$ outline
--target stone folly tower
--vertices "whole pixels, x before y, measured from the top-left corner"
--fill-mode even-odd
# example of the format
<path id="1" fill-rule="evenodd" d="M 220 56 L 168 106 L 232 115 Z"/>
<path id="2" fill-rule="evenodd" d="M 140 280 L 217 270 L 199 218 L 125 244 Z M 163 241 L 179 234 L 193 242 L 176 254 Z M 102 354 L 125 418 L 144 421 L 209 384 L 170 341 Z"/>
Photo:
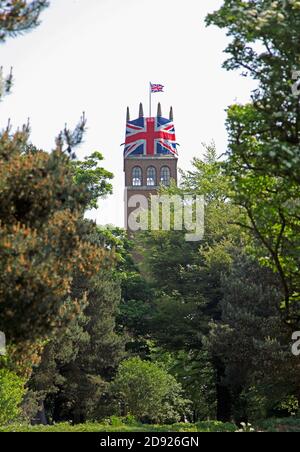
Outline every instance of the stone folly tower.
<path id="1" fill-rule="evenodd" d="M 143 195 L 148 198 L 152 195 L 156 195 L 160 185 L 169 186 L 173 179 L 177 184 L 177 164 L 178 160 L 177 147 L 173 117 L 173 108 L 170 109 L 169 118 L 163 118 L 161 106 L 159 103 L 156 117 L 144 117 L 143 104 L 140 104 L 139 111 L 139 117 L 134 120 L 130 120 L 130 116 L 129 107 L 127 111 L 126 138 L 124 152 L 125 194 L 125 228 L 130 231 L 128 224 L 128 218 L 131 212 L 135 208 L 129 208 L 128 205 L 131 197 L 135 195 Z"/>

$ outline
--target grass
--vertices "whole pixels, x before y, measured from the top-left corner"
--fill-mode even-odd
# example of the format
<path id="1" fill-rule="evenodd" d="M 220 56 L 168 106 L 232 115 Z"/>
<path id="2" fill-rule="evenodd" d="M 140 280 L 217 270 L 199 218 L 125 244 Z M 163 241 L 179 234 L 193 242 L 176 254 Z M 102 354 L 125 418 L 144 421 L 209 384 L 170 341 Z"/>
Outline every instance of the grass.
<path id="1" fill-rule="evenodd" d="M 4 427 L 0 427 L 0 432 L 99 432 L 97 433 L 106 432 L 156 432 L 229 432 L 236 431 L 237 427 L 233 424 L 225 424 L 215 421 L 209 421 L 205 422 L 200 422 L 196 424 L 189 424 L 181 423 L 170 425 L 148 425 L 136 423 L 133 425 L 127 425 L 120 422 L 119 425 L 111 425 L 107 423 L 89 423 L 74 425 L 74 426 L 67 423 L 62 423 L 49 426 L 32 426 L 20 424 L 15 424 Z"/>
<path id="2" fill-rule="evenodd" d="M 231 423 L 224 423 L 216 421 L 211 421 L 199 422 L 195 424 L 179 423 L 171 425 L 148 425 L 139 423 L 133 420 L 124 419 L 112 417 L 110 420 L 101 423 L 91 422 L 83 424 L 73 425 L 66 423 L 61 423 L 49 426 L 32 426 L 24 424 L 14 424 L 0 428 L 0 433 L 5 432 L 95 432 L 99 433 L 104 432 L 108 433 L 113 432 L 149 432 L 147 433 L 167 432 L 234 432 L 238 430 L 237 426 Z M 268 419 L 253 423 L 254 430 L 260 432 L 300 432 L 300 418 L 291 417 L 290 418 L 274 419 Z"/>

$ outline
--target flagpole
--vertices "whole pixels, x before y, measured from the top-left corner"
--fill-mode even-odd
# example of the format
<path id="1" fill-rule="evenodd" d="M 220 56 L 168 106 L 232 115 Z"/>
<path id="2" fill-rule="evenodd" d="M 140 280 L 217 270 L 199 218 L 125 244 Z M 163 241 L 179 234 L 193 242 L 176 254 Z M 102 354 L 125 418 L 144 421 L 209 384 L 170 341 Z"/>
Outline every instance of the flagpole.
<path id="1" fill-rule="evenodd" d="M 149 117 L 151 117 L 152 110 L 151 107 L 152 100 L 151 96 L 152 92 L 151 87 L 151 82 L 149 82 Z"/>

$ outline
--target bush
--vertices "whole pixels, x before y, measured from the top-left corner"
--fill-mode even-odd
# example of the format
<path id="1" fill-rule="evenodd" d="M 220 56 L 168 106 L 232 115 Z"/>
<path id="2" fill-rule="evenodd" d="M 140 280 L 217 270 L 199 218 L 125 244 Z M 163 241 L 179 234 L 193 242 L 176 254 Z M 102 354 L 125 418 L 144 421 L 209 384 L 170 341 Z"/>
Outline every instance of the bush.
<path id="1" fill-rule="evenodd" d="M 140 425 L 140 422 L 137 421 L 136 417 L 131 415 L 120 417 L 122 416 L 110 416 L 109 419 L 105 420 L 104 423 L 116 427 L 120 427 L 126 425 L 131 426 L 135 426 Z"/>
<path id="2" fill-rule="evenodd" d="M 260 430 L 270 432 L 300 432 L 300 418 L 295 416 L 287 418 L 273 418 L 257 421 L 255 426 L 257 430 Z"/>
<path id="3" fill-rule="evenodd" d="M 181 386 L 173 376 L 156 364 L 148 361 L 143 361 L 139 358 L 133 358 L 123 362 L 120 366 L 115 380 L 112 384 L 112 392 L 118 395 L 121 404 L 127 413 L 132 415 L 141 421 L 146 421 L 154 423 L 169 422 L 178 422 L 180 419 L 188 410 L 189 401 L 183 398 L 183 391 Z"/>
<path id="4" fill-rule="evenodd" d="M 199 422 L 196 424 L 197 428 L 198 431 L 203 432 L 235 432 L 238 430 L 236 425 L 231 423 L 224 423 L 217 421 L 202 421 L 204 422 Z"/>
<path id="5" fill-rule="evenodd" d="M 24 383 L 18 376 L 11 372 L 5 369 L 0 369 L 0 425 L 5 425 L 14 420 L 18 417 L 21 413 L 20 405 L 22 401 L 25 394 Z"/>

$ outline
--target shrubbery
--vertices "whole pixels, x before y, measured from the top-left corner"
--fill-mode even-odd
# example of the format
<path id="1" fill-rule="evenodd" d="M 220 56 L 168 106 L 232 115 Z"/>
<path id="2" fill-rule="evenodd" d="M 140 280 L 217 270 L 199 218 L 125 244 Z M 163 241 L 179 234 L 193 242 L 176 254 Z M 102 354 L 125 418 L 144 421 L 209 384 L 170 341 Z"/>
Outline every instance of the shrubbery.
<path id="1" fill-rule="evenodd" d="M 140 358 L 131 358 L 120 365 L 118 373 L 112 386 L 113 392 L 118 395 L 121 407 L 122 405 L 125 411 L 135 416 L 140 420 L 159 423 L 164 422 L 178 422 L 183 415 L 188 411 L 189 401 L 183 397 L 183 393 L 181 385 L 177 382 L 175 378 L 155 363 L 141 360 Z"/>
<path id="2" fill-rule="evenodd" d="M 18 376 L 11 372 L 5 369 L 0 369 L 0 425 L 5 425 L 14 420 L 21 414 L 20 405 L 25 394 L 24 383 Z"/>
<path id="3" fill-rule="evenodd" d="M 233 424 L 228 423 L 224 424 L 216 421 L 208 421 L 203 423 L 193 424 L 180 423 L 171 425 L 157 425 L 141 424 L 136 421 L 132 424 L 127 424 L 127 418 L 121 417 L 111 417 L 108 423 L 89 423 L 73 425 L 66 423 L 62 423 L 50 426 L 43 426 L 13 425 L 3 428 L 0 427 L 0 432 L 151 432 L 229 432 L 233 432 L 237 430 L 237 427 Z"/>

